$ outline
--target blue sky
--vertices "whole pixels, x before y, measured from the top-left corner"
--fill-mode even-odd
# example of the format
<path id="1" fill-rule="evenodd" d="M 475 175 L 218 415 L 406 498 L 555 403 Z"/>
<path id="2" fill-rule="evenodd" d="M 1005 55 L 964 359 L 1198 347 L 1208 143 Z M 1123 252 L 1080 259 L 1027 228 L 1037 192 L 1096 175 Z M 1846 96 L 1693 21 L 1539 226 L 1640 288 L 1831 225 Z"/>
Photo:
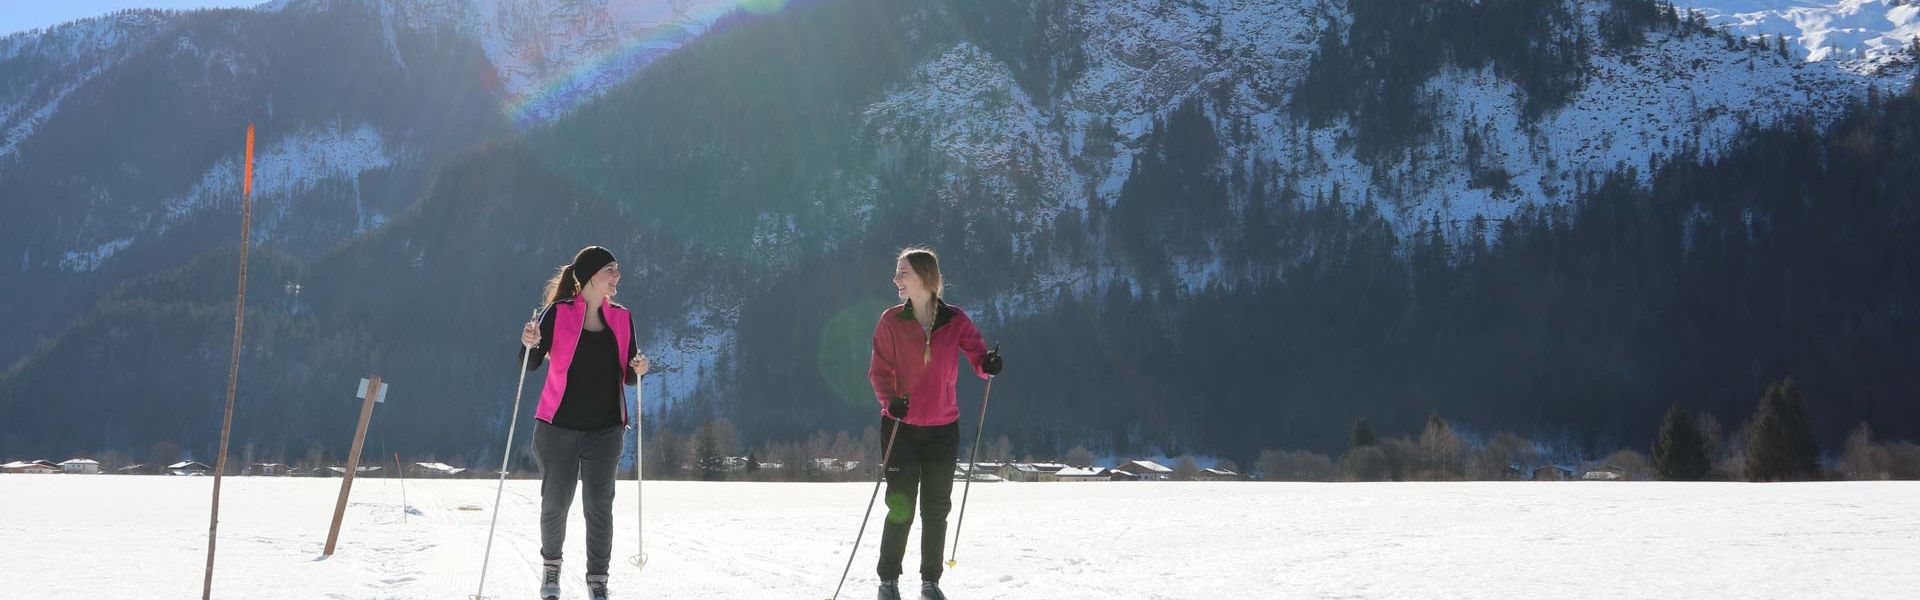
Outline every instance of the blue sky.
<path id="1" fill-rule="evenodd" d="M 159 8 L 182 9 L 217 7 L 247 7 L 259 5 L 265 0 L 0 0 L 0 36 L 30 29 L 47 27 L 69 21 L 102 15 L 127 8 Z"/>

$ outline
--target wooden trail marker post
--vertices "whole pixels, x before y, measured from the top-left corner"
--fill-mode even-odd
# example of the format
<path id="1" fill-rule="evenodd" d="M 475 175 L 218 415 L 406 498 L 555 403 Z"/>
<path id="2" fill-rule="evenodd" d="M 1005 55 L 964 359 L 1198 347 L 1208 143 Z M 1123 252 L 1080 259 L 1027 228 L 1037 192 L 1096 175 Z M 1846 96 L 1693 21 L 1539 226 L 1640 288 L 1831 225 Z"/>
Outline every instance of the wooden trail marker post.
<path id="1" fill-rule="evenodd" d="M 217 543 L 217 530 L 222 482 L 227 461 L 239 368 L 241 359 L 246 287 L 251 229 L 251 207 L 250 196 L 252 179 L 255 136 L 254 124 L 249 123 L 247 128 L 243 171 L 241 211 L 242 215 L 238 277 L 235 308 L 235 322 L 229 379 L 217 458 L 215 462 L 209 524 L 209 538 L 206 563 L 204 572 L 202 600 L 210 600 Z"/>
<path id="2" fill-rule="evenodd" d="M 358 397 L 364 399 L 355 435 L 323 553 L 324 557 L 333 555 L 350 493 L 351 487 L 356 474 L 371 415 L 376 402 L 383 402 L 387 389 L 378 375 L 373 375 L 368 379 L 362 379 Z"/>

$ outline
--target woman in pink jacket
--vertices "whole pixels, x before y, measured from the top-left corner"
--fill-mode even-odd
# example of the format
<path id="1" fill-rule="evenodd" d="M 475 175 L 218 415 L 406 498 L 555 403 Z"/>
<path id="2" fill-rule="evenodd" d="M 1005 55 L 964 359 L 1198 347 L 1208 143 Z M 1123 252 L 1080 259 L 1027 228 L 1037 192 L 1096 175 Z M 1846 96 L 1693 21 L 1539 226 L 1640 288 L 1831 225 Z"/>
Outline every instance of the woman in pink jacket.
<path id="1" fill-rule="evenodd" d="M 989 352 L 978 330 L 965 312 L 942 301 L 943 284 L 937 256 L 929 247 L 909 247 L 898 254 L 892 279 L 902 303 L 883 312 L 874 332 L 869 378 L 882 411 L 882 438 L 893 442 L 885 467 L 887 513 L 878 568 L 881 600 L 899 600 L 898 581 L 917 498 L 922 518 L 921 568 L 923 600 L 946 600 L 939 588 L 946 521 L 951 505 L 952 480 L 956 465 L 959 413 L 955 398 L 958 359 L 963 356 L 982 379 L 999 373 L 1003 364 L 997 352 Z"/>
<path id="2" fill-rule="evenodd" d="M 651 367 L 647 358 L 636 351 L 631 312 L 612 301 L 621 278 L 618 262 L 606 248 L 590 246 L 579 251 L 570 264 L 562 266 L 546 286 L 544 307 L 539 316 L 522 330 L 523 357 L 529 370 L 539 367 L 543 358 L 551 358 L 537 409 L 533 444 L 542 475 L 541 550 L 544 562 L 540 597 L 557 600 L 567 516 L 577 485 L 584 487 L 583 511 L 586 522 L 586 579 L 592 600 L 608 598 L 607 583 L 611 551 L 614 478 L 622 452 L 623 428 L 628 422 L 623 385 L 634 385 Z"/>

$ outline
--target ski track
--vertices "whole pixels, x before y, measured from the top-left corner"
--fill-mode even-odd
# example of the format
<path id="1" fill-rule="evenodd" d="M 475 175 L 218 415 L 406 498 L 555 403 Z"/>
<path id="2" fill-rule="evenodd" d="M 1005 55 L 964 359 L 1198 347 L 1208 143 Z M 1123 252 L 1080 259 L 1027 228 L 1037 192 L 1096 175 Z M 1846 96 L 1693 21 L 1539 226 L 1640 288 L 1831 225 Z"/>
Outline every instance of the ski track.
<path id="1" fill-rule="evenodd" d="M 1563 483 L 1352 484 L 1200 483 L 980 484 L 973 490 L 957 566 L 943 579 L 951 596 L 965 600 L 1056 598 L 1894 598 L 1920 585 L 1910 559 L 1920 553 L 1920 483 L 1709 484 Z M 406 498 L 421 514 L 403 516 L 398 480 L 357 480 L 335 556 L 320 558 L 339 479 L 227 478 L 214 594 L 216 598 L 461 599 L 475 592 L 496 480 L 411 480 Z M 826 598 L 843 568 L 872 483 L 654 483 L 647 485 L 647 566 L 642 572 L 627 562 L 635 547 L 633 483 L 622 481 L 616 498 L 612 582 L 616 598 L 737 599 Z M 188 598 L 200 593 L 211 479 L 172 477 L 0 475 L 0 560 L 25 577 L 7 577 L 0 598 Z M 537 480 L 512 480 L 507 485 L 485 593 L 493 599 L 535 598 L 539 560 Z M 842 598 L 871 598 L 882 508 L 876 505 Z M 577 505 L 570 517 L 562 598 L 585 599 L 583 521 Z M 917 588 L 918 526 L 906 556 L 905 588 Z"/>

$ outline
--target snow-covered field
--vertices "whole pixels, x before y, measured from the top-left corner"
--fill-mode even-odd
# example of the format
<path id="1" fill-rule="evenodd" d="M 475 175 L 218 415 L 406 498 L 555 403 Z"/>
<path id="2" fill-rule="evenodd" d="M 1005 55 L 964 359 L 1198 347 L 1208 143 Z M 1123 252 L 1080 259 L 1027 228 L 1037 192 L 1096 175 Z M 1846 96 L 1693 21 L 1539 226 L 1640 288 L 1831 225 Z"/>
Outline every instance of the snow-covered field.
<path id="1" fill-rule="evenodd" d="M 1578 482 L 1426 484 L 1137 483 L 976 484 L 956 568 L 944 586 L 957 599 L 1545 598 L 1912 598 L 1920 578 L 1920 483 L 1696 484 Z M 408 481 L 406 498 L 419 514 L 402 517 L 401 488 L 395 480 L 358 480 L 336 556 L 319 557 L 339 480 L 227 478 L 214 594 L 216 598 L 460 599 L 475 592 L 489 512 L 494 491 L 493 480 Z M 635 549 L 632 484 L 626 481 L 616 502 L 615 598 L 816 599 L 831 595 L 871 485 L 649 482 L 646 489 L 648 567 L 641 572 L 625 562 Z M 0 598 L 192 598 L 201 592 L 210 478 L 0 475 Z M 537 481 L 509 482 L 486 593 L 494 598 L 533 599 L 537 565 Z M 577 507 L 568 543 L 565 598 L 585 598 L 581 523 Z M 877 527 L 866 538 L 843 598 L 871 598 Z M 918 558 L 910 543 L 908 571 Z"/>

